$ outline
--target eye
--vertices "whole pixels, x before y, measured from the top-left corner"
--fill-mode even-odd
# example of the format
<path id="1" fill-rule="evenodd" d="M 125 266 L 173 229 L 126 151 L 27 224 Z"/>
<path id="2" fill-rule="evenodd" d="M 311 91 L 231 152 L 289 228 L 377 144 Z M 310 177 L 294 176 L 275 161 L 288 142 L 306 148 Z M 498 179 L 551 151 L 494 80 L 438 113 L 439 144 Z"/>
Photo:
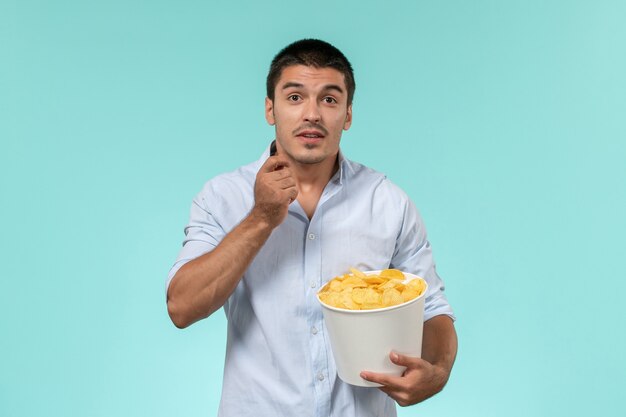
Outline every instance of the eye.
<path id="1" fill-rule="evenodd" d="M 291 94 L 293 95 L 288 96 L 288 98 L 287 98 L 289 101 L 296 102 L 300 100 L 300 96 L 296 94 Z"/>
<path id="2" fill-rule="evenodd" d="M 328 97 L 324 97 L 323 101 L 328 104 L 336 104 L 337 102 L 338 101 L 334 98 L 329 96 Z"/>

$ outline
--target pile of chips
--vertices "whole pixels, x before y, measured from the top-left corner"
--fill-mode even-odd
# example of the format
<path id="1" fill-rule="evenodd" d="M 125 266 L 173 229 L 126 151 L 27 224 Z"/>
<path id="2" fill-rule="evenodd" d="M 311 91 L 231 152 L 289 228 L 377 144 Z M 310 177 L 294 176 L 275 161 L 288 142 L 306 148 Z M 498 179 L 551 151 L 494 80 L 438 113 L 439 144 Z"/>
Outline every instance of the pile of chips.
<path id="1" fill-rule="evenodd" d="M 426 282 L 420 278 L 405 282 L 405 276 L 401 271 L 394 269 L 387 269 L 382 271 L 377 275 L 367 275 L 358 269 L 350 268 L 351 273 L 336 277 L 327 283 L 318 293 L 319 299 L 325 304 L 337 308 L 353 310 L 368 310 L 384 308 L 404 303 L 420 296 L 426 288 Z"/>

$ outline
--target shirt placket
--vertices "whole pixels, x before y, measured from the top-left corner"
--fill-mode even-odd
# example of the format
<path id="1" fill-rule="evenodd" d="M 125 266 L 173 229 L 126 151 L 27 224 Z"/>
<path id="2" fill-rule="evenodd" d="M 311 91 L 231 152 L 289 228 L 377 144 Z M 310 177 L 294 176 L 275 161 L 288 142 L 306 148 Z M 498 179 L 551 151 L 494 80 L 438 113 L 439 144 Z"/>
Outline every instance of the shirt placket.
<path id="1" fill-rule="evenodd" d="M 322 226 L 324 215 L 324 203 L 338 191 L 334 183 L 330 183 L 320 199 L 315 214 L 309 223 L 305 233 L 304 258 L 305 276 L 308 282 L 307 297 L 307 302 L 312 371 L 316 402 L 316 416 L 326 417 L 330 415 L 332 389 L 328 366 L 329 360 L 323 330 L 323 316 L 316 295 L 323 280 L 327 280 L 332 277 L 322 277 L 321 271 L 322 265 L 322 258 L 323 230 Z"/>
<path id="2" fill-rule="evenodd" d="M 317 303 L 316 294 L 321 284 L 321 233 L 318 212 L 309 224 L 305 233 L 304 257 L 305 263 L 305 276 L 309 285 L 307 291 L 307 305 L 312 371 L 316 402 L 316 416 L 328 416 L 330 411 L 330 403 L 331 389 L 328 376 L 328 362 L 323 338 L 320 332 L 322 327 L 322 318 Z"/>

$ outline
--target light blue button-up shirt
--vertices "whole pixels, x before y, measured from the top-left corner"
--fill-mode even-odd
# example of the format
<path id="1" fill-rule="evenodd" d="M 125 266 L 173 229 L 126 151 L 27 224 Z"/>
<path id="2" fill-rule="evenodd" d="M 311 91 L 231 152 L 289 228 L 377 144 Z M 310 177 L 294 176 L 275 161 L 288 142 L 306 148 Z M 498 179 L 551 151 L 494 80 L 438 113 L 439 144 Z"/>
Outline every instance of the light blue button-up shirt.
<path id="1" fill-rule="evenodd" d="M 253 261 L 224 307 L 228 322 L 226 357 L 219 415 L 225 417 L 253 416 L 264 417 L 292 416 L 341 417 L 396 416 L 395 402 L 377 388 L 356 387 L 345 383 L 338 378 L 321 309 L 315 294 L 326 281 L 355 267 L 364 270 L 378 270 L 390 267 L 413 273 L 426 279 L 429 287 L 425 303 L 425 320 L 440 314 L 454 316 L 445 296 L 442 280 L 438 277 L 423 222 L 407 195 L 380 173 L 344 158 L 340 153 L 338 170 L 325 188 L 313 216 L 310 221 L 297 201 L 291 204 L 285 221 L 275 229 Z M 167 285 L 181 266 L 216 247 L 226 234 L 245 218 L 254 204 L 253 189 L 257 172 L 269 155 L 268 148 L 260 159 L 233 172 L 221 175 L 209 181 L 193 201 L 185 239 L 177 260 L 170 271 Z"/>

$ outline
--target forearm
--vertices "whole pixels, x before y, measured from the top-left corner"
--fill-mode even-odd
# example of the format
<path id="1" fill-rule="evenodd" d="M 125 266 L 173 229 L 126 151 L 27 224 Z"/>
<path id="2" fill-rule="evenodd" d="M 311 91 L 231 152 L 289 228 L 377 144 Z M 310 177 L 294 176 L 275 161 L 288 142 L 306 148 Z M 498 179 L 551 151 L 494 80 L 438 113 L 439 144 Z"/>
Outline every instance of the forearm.
<path id="1" fill-rule="evenodd" d="M 437 367 L 445 371 L 445 380 L 441 381 L 443 386 L 447 382 L 455 360 L 457 351 L 457 337 L 452 318 L 445 315 L 440 315 L 432 318 L 424 323 L 422 351 L 422 358 Z"/>
<path id="2" fill-rule="evenodd" d="M 262 216 L 257 216 L 254 209 L 242 222 L 229 233 L 224 238 L 214 250 L 199 257 L 185 264 L 175 275 L 169 286 L 167 306 L 170 317 L 176 326 L 180 328 L 186 327 L 197 321 L 207 317 L 222 306 L 235 289 L 245 271 L 268 238 L 273 228 Z"/>

